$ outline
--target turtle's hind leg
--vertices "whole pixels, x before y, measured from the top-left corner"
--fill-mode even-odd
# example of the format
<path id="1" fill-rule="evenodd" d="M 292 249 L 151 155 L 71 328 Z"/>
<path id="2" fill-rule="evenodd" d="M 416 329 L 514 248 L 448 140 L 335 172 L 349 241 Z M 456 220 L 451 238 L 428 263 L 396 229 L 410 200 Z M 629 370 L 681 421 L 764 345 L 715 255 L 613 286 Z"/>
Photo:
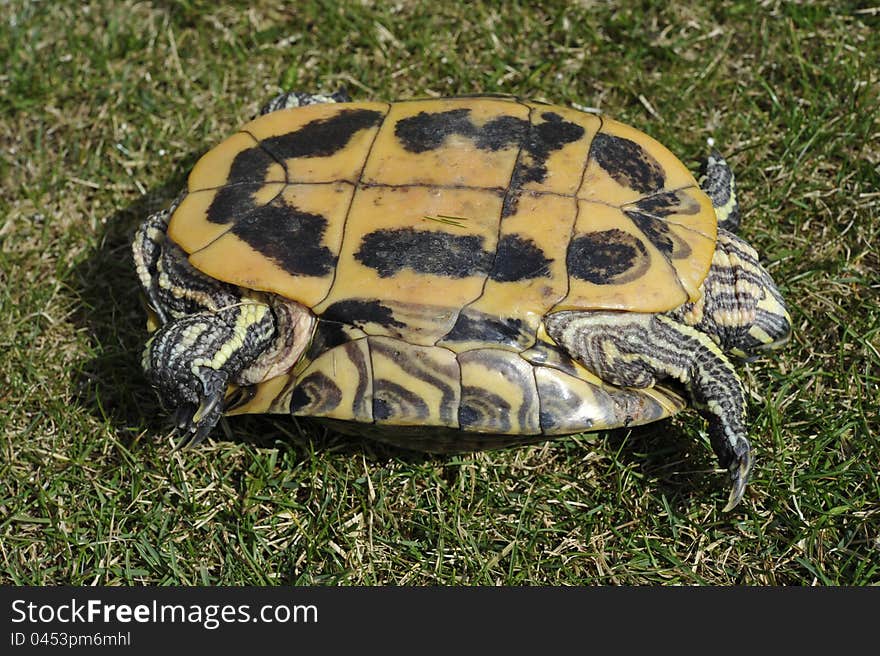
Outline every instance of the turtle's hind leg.
<path id="1" fill-rule="evenodd" d="M 316 104 L 331 103 L 351 102 L 351 99 L 345 89 L 341 88 L 335 92 L 328 94 L 316 94 L 294 91 L 282 93 L 271 100 L 261 108 L 259 115 L 264 115 L 279 110 L 299 107 Z"/>
<path id="2" fill-rule="evenodd" d="M 662 314 L 568 311 L 550 314 L 544 321 L 548 334 L 574 357 L 604 381 L 617 386 L 638 388 L 649 387 L 666 377 L 684 382 L 693 403 L 708 420 L 711 443 L 721 465 L 730 471 L 732 487 L 725 511 L 732 509 L 741 500 L 752 464 L 752 455 L 745 424 L 746 404 L 742 385 L 732 365 L 720 349 L 709 337 L 690 327 Z"/>
<path id="3" fill-rule="evenodd" d="M 740 211 L 737 199 L 734 174 L 724 158 L 716 151 L 712 151 L 704 163 L 700 183 L 701 188 L 710 198 L 715 209 L 719 227 L 733 233 L 738 231 L 740 220 Z"/>

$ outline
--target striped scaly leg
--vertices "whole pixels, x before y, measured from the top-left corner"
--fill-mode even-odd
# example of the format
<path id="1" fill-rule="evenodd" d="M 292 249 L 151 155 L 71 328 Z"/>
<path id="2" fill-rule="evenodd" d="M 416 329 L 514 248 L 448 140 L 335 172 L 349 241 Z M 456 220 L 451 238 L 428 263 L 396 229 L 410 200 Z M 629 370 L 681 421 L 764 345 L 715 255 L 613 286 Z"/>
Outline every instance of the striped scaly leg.
<path id="1" fill-rule="evenodd" d="M 700 183 L 702 190 L 709 196 L 715 209 L 719 227 L 733 233 L 737 233 L 740 222 L 740 211 L 737 199 L 735 178 L 733 173 L 726 161 L 718 152 L 713 150 L 704 162 Z"/>
<path id="2" fill-rule="evenodd" d="M 137 231 L 132 246 L 135 267 L 149 308 L 148 329 L 152 331 L 142 357 L 142 365 L 147 378 L 158 392 L 163 405 L 174 410 L 177 426 L 186 434 L 179 446 L 198 443 L 207 435 L 222 415 L 225 393 L 230 382 L 238 382 L 242 375 L 276 339 L 276 316 L 263 294 L 243 290 L 211 278 L 196 270 L 188 261 L 186 254 L 165 236 L 171 211 L 163 210 L 148 217 Z"/>
<path id="3" fill-rule="evenodd" d="M 753 461 L 745 423 L 746 413 L 745 395 L 740 381 L 732 365 L 717 345 L 706 335 L 665 315 L 632 313 L 564 311 L 549 315 L 544 321 L 548 334 L 574 357 L 603 380 L 616 386 L 641 388 L 648 387 L 665 378 L 673 378 L 684 383 L 694 405 L 709 422 L 709 434 L 713 448 L 722 466 L 730 472 L 732 487 L 725 511 L 732 510 L 741 500 Z"/>
<path id="4" fill-rule="evenodd" d="M 260 116 L 279 110 L 300 107 L 308 105 L 328 103 L 344 103 L 351 102 L 351 98 L 343 87 L 335 92 L 330 94 L 313 94 L 309 93 L 292 91 L 283 93 L 272 99 L 261 108 L 259 114 Z"/>

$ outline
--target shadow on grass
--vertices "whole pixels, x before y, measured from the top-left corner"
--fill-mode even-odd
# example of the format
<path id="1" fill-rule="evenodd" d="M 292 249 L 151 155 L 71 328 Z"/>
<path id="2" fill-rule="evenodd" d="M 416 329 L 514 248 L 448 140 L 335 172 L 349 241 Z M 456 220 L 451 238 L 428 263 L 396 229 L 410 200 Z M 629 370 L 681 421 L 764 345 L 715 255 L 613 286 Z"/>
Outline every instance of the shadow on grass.
<path id="1" fill-rule="evenodd" d="M 649 486 L 652 497 L 665 498 L 671 509 L 683 509 L 702 499 L 717 497 L 721 506 L 726 501 L 728 480 L 725 475 L 711 470 L 718 467 L 717 460 L 707 442 L 695 439 L 696 431 L 693 426 L 701 426 L 703 420 L 693 410 L 685 410 L 678 420 L 668 419 L 634 428 L 607 431 L 607 446 L 622 467 L 631 467 L 643 478 L 652 482 Z"/>
<path id="2" fill-rule="evenodd" d="M 140 357 L 146 335 L 145 319 L 130 250 L 131 237 L 140 221 L 150 213 L 168 203 L 183 185 L 182 177 L 177 177 L 149 192 L 109 217 L 99 247 L 75 269 L 72 282 L 80 300 L 80 311 L 72 318 L 78 328 L 86 330 L 93 345 L 90 360 L 81 368 L 76 385 L 75 402 L 113 426 L 120 442 L 128 449 L 145 429 L 148 435 L 163 431 L 162 414 L 158 401 L 141 372 Z"/>

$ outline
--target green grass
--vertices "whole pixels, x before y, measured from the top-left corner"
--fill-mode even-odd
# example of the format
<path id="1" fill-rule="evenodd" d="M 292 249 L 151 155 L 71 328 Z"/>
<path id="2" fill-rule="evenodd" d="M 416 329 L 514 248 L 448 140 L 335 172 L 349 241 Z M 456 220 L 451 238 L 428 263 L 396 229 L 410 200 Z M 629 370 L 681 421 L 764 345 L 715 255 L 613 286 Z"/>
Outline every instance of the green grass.
<path id="1" fill-rule="evenodd" d="M 870 584 L 880 582 L 880 138 L 880 16 L 860 3 L 617 3 L 546 3 L 330 2 L 250 2 L 219 8 L 212 1 L 51 3 L 11 0 L 0 11 L 0 386 L 0 583 L 33 584 Z M 741 508 L 723 515 L 726 485 L 706 442 L 703 422 L 692 412 L 645 428 L 564 439 L 537 446 L 449 458 L 417 455 L 337 435 L 281 417 L 234 418 L 208 444 L 175 452 L 168 425 L 138 367 L 146 332 L 127 242 L 140 219 L 174 199 L 197 156 L 248 119 L 279 89 L 332 90 L 343 85 L 360 99 L 499 91 L 592 107 L 646 130 L 695 168 L 712 136 L 736 169 L 744 213 L 743 234 L 758 248 L 789 302 L 796 330 L 792 342 L 779 356 L 744 368 L 758 466 Z"/>

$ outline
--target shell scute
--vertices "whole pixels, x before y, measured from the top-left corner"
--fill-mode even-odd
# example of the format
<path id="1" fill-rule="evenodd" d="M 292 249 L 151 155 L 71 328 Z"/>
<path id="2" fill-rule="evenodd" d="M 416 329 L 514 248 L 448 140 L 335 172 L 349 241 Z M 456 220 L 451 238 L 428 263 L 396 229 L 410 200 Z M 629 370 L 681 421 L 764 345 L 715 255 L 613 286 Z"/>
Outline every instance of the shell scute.
<path id="1" fill-rule="evenodd" d="M 293 109 L 282 110 L 262 116 L 243 127 L 242 132 L 251 136 L 262 151 L 266 152 L 285 172 L 287 183 L 323 183 L 345 181 L 353 184 L 359 181 L 365 162 L 389 107 L 386 103 L 353 103 L 344 105 L 320 104 Z"/>
<path id="2" fill-rule="evenodd" d="M 417 346 L 404 341 L 381 337 L 368 337 L 373 371 L 373 416 L 377 424 L 402 426 L 425 425 L 459 428 L 458 413 L 461 400 L 460 367 L 453 353 L 443 348 Z"/>
<path id="3" fill-rule="evenodd" d="M 439 187 L 465 187 L 504 190 L 509 183 L 519 150 L 522 134 L 527 130 L 529 108 L 511 100 L 478 98 L 461 98 L 403 102 L 393 105 L 380 131 L 363 175 L 365 185 L 421 185 Z"/>
<path id="4" fill-rule="evenodd" d="M 373 372 L 369 346 L 365 337 L 330 349 L 318 356 L 295 380 L 295 385 L 285 388 L 283 396 L 273 401 L 273 407 L 280 407 L 294 415 L 309 416 L 369 423 L 373 421 Z"/>
<path id="5" fill-rule="evenodd" d="M 459 417 L 461 428 L 469 431 L 496 434 L 516 434 L 531 435 L 540 434 L 541 430 L 539 422 L 540 404 L 537 387 L 531 366 L 516 353 L 497 349 L 485 348 L 473 350 L 460 354 L 462 396 Z"/>

